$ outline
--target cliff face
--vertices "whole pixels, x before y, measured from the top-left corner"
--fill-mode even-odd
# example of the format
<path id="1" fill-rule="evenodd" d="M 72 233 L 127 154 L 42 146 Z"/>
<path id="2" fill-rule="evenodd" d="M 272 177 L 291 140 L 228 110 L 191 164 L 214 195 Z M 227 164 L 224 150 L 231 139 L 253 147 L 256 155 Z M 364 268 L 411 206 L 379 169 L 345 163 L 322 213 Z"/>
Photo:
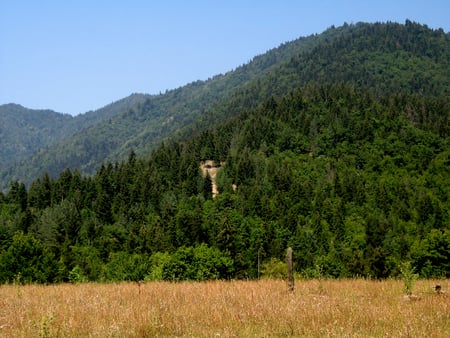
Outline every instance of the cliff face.
<path id="1" fill-rule="evenodd" d="M 222 162 L 218 163 L 212 160 L 206 160 L 202 162 L 201 161 L 200 168 L 202 171 L 203 176 L 205 177 L 208 175 L 210 176 L 212 183 L 212 193 L 213 197 L 217 196 L 219 192 L 218 191 L 216 181 L 216 176 L 218 172 L 221 168 L 223 166 L 224 162 Z"/>

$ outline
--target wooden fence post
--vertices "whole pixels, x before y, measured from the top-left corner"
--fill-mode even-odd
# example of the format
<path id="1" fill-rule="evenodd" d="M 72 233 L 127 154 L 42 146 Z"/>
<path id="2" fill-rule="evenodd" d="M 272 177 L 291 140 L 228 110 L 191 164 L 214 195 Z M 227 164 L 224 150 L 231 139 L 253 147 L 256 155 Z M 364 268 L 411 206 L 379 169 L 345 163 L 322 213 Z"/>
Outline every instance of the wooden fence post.
<path id="1" fill-rule="evenodd" d="M 288 288 L 290 292 L 293 292 L 294 290 L 294 284 L 293 265 L 293 260 L 292 255 L 293 257 L 293 251 L 291 247 L 290 246 L 287 250 L 287 258 L 288 278 Z"/>

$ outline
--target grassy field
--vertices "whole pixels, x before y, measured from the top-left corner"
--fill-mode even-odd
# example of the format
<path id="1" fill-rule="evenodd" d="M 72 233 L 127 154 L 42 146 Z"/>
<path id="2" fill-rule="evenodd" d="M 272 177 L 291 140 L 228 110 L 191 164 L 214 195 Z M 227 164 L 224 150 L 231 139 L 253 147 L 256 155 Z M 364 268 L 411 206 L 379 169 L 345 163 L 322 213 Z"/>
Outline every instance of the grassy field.
<path id="1" fill-rule="evenodd" d="M 318 280 L 296 281 L 295 293 L 288 293 L 286 282 L 273 280 L 245 281 L 191 283 L 171 283 L 155 282 L 143 283 L 97 284 L 25 285 L 0 285 L 0 337 L 7 337 L 187 337 L 417 337 L 450 337 L 450 294 L 436 294 L 433 287 L 439 283 L 444 291 L 450 289 L 450 280 L 415 282 L 413 299 L 404 296 L 402 281 L 335 280 Z"/>

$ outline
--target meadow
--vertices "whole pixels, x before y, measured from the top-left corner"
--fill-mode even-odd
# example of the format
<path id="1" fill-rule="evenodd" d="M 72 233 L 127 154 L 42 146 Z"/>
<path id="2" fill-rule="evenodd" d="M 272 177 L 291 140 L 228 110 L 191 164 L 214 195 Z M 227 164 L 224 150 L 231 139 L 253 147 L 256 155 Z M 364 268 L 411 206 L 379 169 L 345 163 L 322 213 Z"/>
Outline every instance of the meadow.
<path id="1" fill-rule="evenodd" d="M 414 297 L 405 297 L 403 281 L 397 280 L 376 281 L 359 279 L 337 280 L 297 280 L 293 294 L 288 291 L 286 282 L 281 280 L 190 282 L 171 283 L 159 282 L 105 284 L 95 283 L 45 285 L 0 285 L 0 337 L 6 337 L 329 337 L 450 337 L 450 295 L 446 293 L 450 286 L 450 280 L 419 280 L 414 284 Z M 437 284 L 442 285 L 443 294 L 436 294 L 433 287 Z"/>

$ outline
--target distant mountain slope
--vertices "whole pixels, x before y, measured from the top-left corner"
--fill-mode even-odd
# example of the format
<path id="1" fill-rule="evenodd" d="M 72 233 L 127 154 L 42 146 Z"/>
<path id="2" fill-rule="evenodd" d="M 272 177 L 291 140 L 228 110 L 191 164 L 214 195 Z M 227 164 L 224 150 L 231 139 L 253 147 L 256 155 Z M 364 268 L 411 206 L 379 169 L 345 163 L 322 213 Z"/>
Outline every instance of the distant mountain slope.
<path id="1" fill-rule="evenodd" d="M 73 117 L 69 115 L 65 115 L 49 110 L 34 110 L 28 109 L 16 104 L 6 104 L 0 106 L 0 168 L 27 156 L 33 153 L 38 149 L 55 143 L 59 141 L 69 134 L 74 133 Z"/>
<path id="2" fill-rule="evenodd" d="M 77 115 L 75 118 L 75 122 L 79 130 L 95 124 L 106 120 L 113 117 L 117 114 L 142 103 L 146 100 L 152 97 L 151 95 L 134 93 L 129 96 L 114 102 L 94 111 L 90 111 L 83 114 Z"/>
<path id="3" fill-rule="evenodd" d="M 29 166 L 26 165 L 30 160 L 66 139 L 68 139 L 76 133 L 95 124 L 113 117 L 120 112 L 145 101 L 151 95 L 139 94 L 133 94 L 125 98 L 112 103 L 95 111 L 91 111 L 74 117 L 70 115 L 55 112 L 51 110 L 35 110 L 26 108 L 16 104 L 10 104 L 0 105 L 0 170 L 10 179 L 1 181 L 0 187 L 6 187 L 11 179 L 27 180 L 27 176 L 33 177 L 20 171 L 23 162 L 25 165 L 25 171 Z M 18 173 L 15 172 L 15 167 L 19 169 Z M 41 166 L 35 161 L 31 163 Z M 28 156 L 29 160 L 23 160 Z"/>
<path id="4" fill-rule="evenodd" d="M 28 182 L 46 171 L 55 176 L 67 167 L 78 168 L 87 173 L 92 173 L 102 161 L 114 161 L 123 159 L 133 148 L 139 156 L 148 154 L 165 139 L 189 137 L 210 126 L 232 117 L 242 111 L 254 108 L 271 96 L 282 96 L 297 88 L 309 83 L 344 83 L 371 88 L 375 92 L 379 93 L 396 91 L 421 93 L 449 98 L 450 92 L 450 36 L 441 30 L 435 30 L 407 20 L 404 25 L 395 23 L 386 23 L 345 25 L 337 28 L 333 27 L 320 34 L 302 38 L 282 45 L 254 58 L 251 62 L 225 74 L 216 76 L 206 81 L 198 81 L 160 95 L 151 97 L 107 119 L 101 120 L 57 144 L 44 149 L 6 171 L 0 172 L 0 180 L 4 183 L 16 177 Z"/>

